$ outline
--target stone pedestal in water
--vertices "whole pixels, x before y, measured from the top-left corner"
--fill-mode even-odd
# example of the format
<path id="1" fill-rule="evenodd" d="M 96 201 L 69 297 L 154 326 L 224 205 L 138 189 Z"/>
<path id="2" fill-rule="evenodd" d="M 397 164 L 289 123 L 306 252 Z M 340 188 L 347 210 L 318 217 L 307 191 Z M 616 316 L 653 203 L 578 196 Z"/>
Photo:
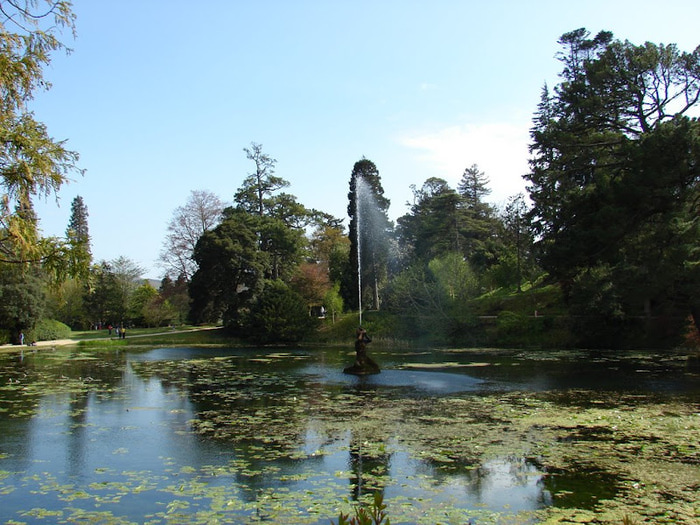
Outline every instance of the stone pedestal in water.
<path id="1" fill-rule="evenodd" d="M 356 333 L 355 347 L 356 355 L 355 361 L 353 365 L 344 369 L 344 373 L 355 375 L 368 375 L 380 373 L 380 367 L 366 354 L 366 346 L 371 340 L 364 329 L 360 327 Z"/>

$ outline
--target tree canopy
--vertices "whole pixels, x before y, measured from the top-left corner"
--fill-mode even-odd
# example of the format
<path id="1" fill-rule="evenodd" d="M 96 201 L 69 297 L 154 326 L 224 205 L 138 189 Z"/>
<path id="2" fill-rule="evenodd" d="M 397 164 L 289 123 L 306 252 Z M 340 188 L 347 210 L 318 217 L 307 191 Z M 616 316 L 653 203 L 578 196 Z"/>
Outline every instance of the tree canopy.
<path id="1" fill-rule="evenodd" d="M 680 52 L 674 45 L 635 44 L 614 40 L 610 32 L 602 32 L 593 37 L 583 28 L 561 36 L 562 80 L 551 94 L 545 87 L 532 130 L 532 154 L 529 193 L 534 205 L 533 216 L 544 268 L 563 283 L 572 305 L 578 305 L 577 313 L 594 316 L 597 326 L 639 315 L 681 319 L 691 311 L 698 323 L 700 288 L 700 165 L 700 122 L 686 115 L 697 105 L 700 88 L 700 47 L 691 53 Z M 609 290 L 605 319 L 599 319 L 600 309 L 583 290 Z M 612 316 L 610 304 L 616 305 Z"/>
<path id="2" fill-rule="evenodd" d="M 386 279 L 389 249 L 389 231 L 394 229 L 386 215 L 391 201 L 385 197 L 378 169 L 372 161 L 364 158 L 354 164 L 349 183 L 348 204 L 350 249 L 349 254 L 349 273 L 341 284 L 344 298 L 347 304 L 355 309 L 359 306 L 360 298 L 358 291 L 358 270 L 361 269 L 362 295 L 368 296 L 362 299 L 363 304 L 369 304 L 377 310 L 380 306 L 379 290 L 382 281 Z"/>
<path id="3" fill-rule="evenodd" d="M 0 184 L 2 191 L 0 202 L 0 262 L 35 261 L 47 260 L 58 263 L 55 252 L 65 248 L 55 240 L 40 238 L 34 218 L 25 212 L 32 209 L 33 198 L 49 197 L 57 193 L 71 173 L 79 173 L 77 166 L 78 154 L 67 149 L 65 142 L 51 138 L 47 129 L 27 107 L 37 89 L 47 89 L 50 85 L 44 80 L 43 69 L 50 64 L 52 52 L 65 49 L 58 36 L 62 29 L 74 30 L 74 16 L 67 1 L 41 1 L 33 0 L 22 6 L 13 2 L 0 3 L 0 137 Z"/>
<path id="4" fill-rule="evenodd" d="M 197 269 L 193 256 L 196 243 L 203 234 L 212 229 L 221 222 L 224 205 L 214 193 L 204 190 L 192 190 L 185 204 L 176 208 L 168 225 L 167 233 L 160 256 L 160 260 L 165 269 L 167 274 L 175 278 L 183 277 L 188 281 Z"/>

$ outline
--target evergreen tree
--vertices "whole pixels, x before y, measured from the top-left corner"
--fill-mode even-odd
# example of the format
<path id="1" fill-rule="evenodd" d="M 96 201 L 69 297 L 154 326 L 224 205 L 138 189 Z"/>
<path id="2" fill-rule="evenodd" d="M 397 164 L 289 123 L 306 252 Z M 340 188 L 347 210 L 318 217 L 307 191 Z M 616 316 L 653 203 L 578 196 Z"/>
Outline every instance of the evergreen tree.
<path id="1" fill-rule="evenodd" d="M 298 203 L 293 195 L 277 192 L 290 184 L 274 174 L 275 160 L 263 152 L 261 145 L 253 143 L 250 148 L 244 148 L 248 158 L 255 163 L 255 171 L 248 176 L 234 196 L 235 206 L 224 210 L 221 224 L 201 236 L 194 249 L 194 260 L 198 266 L 189 287 L 191 299 L 190 319 L 195 323 L 223 321 L 228 328 L 239 328 L 245 320 L 245 313 L 256 306 L 263 296 L 266 284 L 279 281 L 287 285 L 295 274 L 304 254 L 306 226 L 319 215 Z M 303 314 L 308 315 L 304 307 Z"/>
<path id="2" fill-rule="evenodd" d="M 272 204 L 272 196 L 280 189 L 289 186 L 289 182 L 280 177 L 274 175 L 275 167 L 277 160 L 264 153 L 261 144 L 251 143 L 251 148 L 244 148 L 247 158 L 255 163 L 255 171 L 245 178 L 241 187 L 235 194 L 234 199 L 238 207 L 248 212 L 262 216 L 269 214 Z"/>
<path id="3" fill-rule="evenodd" d="M 302 297 L 281 280 L 274 280 L 264 284 L 263 290 L 259 298 L 243 318 L 242 330 L 246 337 L 260 344 L 275 342 L 298 342 L 311 332 L 317 321 L 308 314 L 307 305 Z"/>
<path id="4" fill-rule="evenodd" d="M 349 184 L 350 188 L 348 195 L 348 214 L 350 218 L 349 232 L 350 242 L 349 263 L 350 271 L 341 284 L 341 289 L 345 303 L 352 308 L 359 308 L 358 283 L 358 268 L 362 267 L 362 288 L 363 304 L 371 304 L 373 308 L 379 309 L 380 304 L 379 289 L 386 277 L 389 252 L 389 243 L 392 226 L 387 216 L 390 201 L 385 197 L 378 169 L 372 161 L 364 158 L 354 164 Z M 358 260 L 358 242 L 361 248 L 361 260 Z M 370 301 L 364 299 L 365 294 Z M 358 223 L 360 225 L 358 238 Z"/>
<path id="5" fill-rule="evenodd" d="M 90 238 L 88 224 L 88 209 L 84 202 L 82 197 L 78 195 L 73 200 L 71 206 L 71 214 L 66 232 L 66 236 L 70 238 L 75 238 L 77 242 L 87 245 L 89 250 Z"/>
<path id="6" fill-rule="evenodd" d="M 198 269 L 193 276 L 189 286 L 191 300 L 190 319 L 194 323 L 217 322 L 223 319 L 228 325 L 236 325 L 239 321 L 239 310 L 247 306 L 261 288 L 268 257 L 258 247 L 256 216 L 241 210 L 232 209 L 227 211 L 225 219 L 216 228 L 203 234 L 195 248 L 194 256 Z"/>
<path id="7" fill-rule="evenodd" d="M 457 188 L 459 193 L 463 198 L 464 204 L 466 208 L 472 210 L 477 214 L 484 216 L 490 212 L 490 207 L 485 203 L 484 198 L 490 194 L 492 190 L 488 187 L 489 179 L 483 171 L 474 163 L 471 167 L 465 169 Z"/>
<path id="8" fill-rule="evenodd" d="M 700 162 L 700 122 L 686 116 L 697 104 L 700 91 L 700 47 L 692 53 L 680 53 L 674 45 L 644 44 L 640 46 L 614 40 L 610 32 L 601 32 L 592 39 L 584 28 L 562 35 L 562 81 L 551 96 L 545 89 L 532 128 L 530 195 L 534 205 L 532 215 L 538 235 L 542 266 L 563 284 L 571 305 L 580 320 L 593 320 L 578 331 L 591 337 L 585 344 L 606 344 L 608 333 L 620 333 L 621 322 L 631 327 L 630 320 L 643 314 L 649 318 L 650 333 L 660 334 L 666 344 L 672 344 L 685 317 L 691 313 L 700 328 L 700 258 L 697 241 L 700 236 Z M 606 290 L 607 308 L 589 299 L 591 290 Z M 663 320 L 664 331 L 653 325 L 653 319 Z"/>
<path id="9" fill-rule="evenodd" d="M 433 258 L 449 252 L 457 252 L 461 251 L 462 242 L 460 230 L 460 221 L 461 197 L 448 184 L 445 180 L 437 178 L 431 178 L 426 180 L 420 190 L 413 188 L 414 201 L 409 213 L 399 218 L 397 222 L 397 231 L 402 243 L 409 251 L 410 259 L 416 258 L 426 264 Z"/>
<path id="10" fill-rule="evenodd" d="M 476 271 L 483 274 L 496 263 L 502 249 L 497 233 L 500 226 L 493 207 L 484 200 L 491 192 L 488 186 L 489 180 L 485 173 L 479 170 L 478 165 L 474 164 L 465 170 L 458 186 L 458 192 L 462 198 L 459 224 L 462 252 Z"/>
<path id="11" fill-rule="evenodd" d="M 280 278 L 286 281 L 290 278 L 301 258 L 305 240 L 304 230 L 310 223 L 314 214 L 296 201 L 295 196 L 285 193 L 277 193 L 280 189 L 289 186 L 289 182 L 280 177 L 274 175 L 274 168 L 277 161 L 264 153 L 260 144 L 252 143 L 250 149 L 244 148 L 248 158 L 255 163 L 256 169 L 246 178 L 234 197 L 236 211 L 253 215 L 250 224 L 254 227 L 258 242 L 258 249 L 264 253 L 263 259 L 267 262 L 264 277 L 272 280 Z"/>
<path id="12" fill-rule="evenodd" d="M 88 222 L 88 210 L 81 196 L 76 196 L 73 200 L 71 206 L 71 213 L 66 232 L 66 237 L 70 246 L 71 264 L 74 270 L 72 273 L 86 276 L 92 260 Z"/>
<path id="13" fill-rule="evenodd" d="M 516 281 L 518 292 L 522 291 L 522 284 L 524 276 L 532 276 L 534 269 L 532 254 L 533 235 L 528 216 L 529 211 L 523 193 L 510 197 L 502 213 L 503 231 L 503 237 L 506 250 L 499 262 L 500 269 L 505 269 L 509 267 L 511 262 L 515 262 L 515 268 L 508 271 L 510 275 L 497 284 L 507 286 Z"/>
<path id="14" fill-rule="evenodd" d="M 184 275 L 180 275 L 174 282 L 167 274 L 162 280 L 159 290 L 160 297 L 169 304 L 173 314 L 170 320 L 175 323 L 180 324 L 184 323 L 187 319 L 189 314 L 189 304 L 188 281 Z"/>

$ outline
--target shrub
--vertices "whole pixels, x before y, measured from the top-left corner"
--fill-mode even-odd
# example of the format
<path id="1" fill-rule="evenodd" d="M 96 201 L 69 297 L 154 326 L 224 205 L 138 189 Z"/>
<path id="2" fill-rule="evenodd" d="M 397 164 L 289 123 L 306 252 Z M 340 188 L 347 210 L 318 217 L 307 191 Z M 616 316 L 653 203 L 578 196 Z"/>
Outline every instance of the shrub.
<path id="1" fill-rule="evenodd" d="M 300 296 L 281 281 L 269 281 L 256 303 L 252 306 L 248 315 L 243 324 L 244 332 L 249 339 L 260 344 L 298 342 L 308 335 L 316 326 L 317 320 L 309 316 L 305 301 Z"/>
<path id="2" fill-rule="evenodd" d="M 25 335 L 25 342 L 64 339 L 70 338 L 72 333 L 70 327 L 56 320 L 50 319 L 43 319 L 38 322 L 34 329 Z"/>

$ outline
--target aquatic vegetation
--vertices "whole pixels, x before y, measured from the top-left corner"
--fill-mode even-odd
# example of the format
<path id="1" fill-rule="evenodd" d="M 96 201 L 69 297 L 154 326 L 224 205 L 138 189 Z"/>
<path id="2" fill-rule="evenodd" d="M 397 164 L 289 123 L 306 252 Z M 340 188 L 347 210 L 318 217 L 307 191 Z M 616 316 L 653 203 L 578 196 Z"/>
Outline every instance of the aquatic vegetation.
<path id="1" fill-rule="evenodd" d="M 402 353 L 392 370 L 404 369 L 409 385 L 396 382 L 391 374 L 372 380 L 347 379 L 341 372 L 345 352 L 252 350 L 206 353 L 100 354 L 68 350 L 19 360 L 0 359 L 0 517 L 3 522 L 48 523 L 55 522 L 150 523 L 274 522 L 314 524 L 380 518 L 396 523 L 550 523 L 678 522 L 699 521 L 697 494 L 700 487 L 700 408 L 695 394 L 620 390 L 500 388 L 501 383 L 488 380 L 493 374 L 531 373 L 528 363 L 557 365 L 560 361 L 522 356 L 513 362 L 455 351 L 445 354 L 446 381 L 456 374 L 483 374 L 483 382 L 461 391 L 435 384 L 433 392 L 410 384 L 422 367 L 432 380 L 437 373 L 425 352 Z M 641 359 L 629 366 L 645 375 L 666 373 L 658 362 Z M 383 515 L 371 513 L 378 496 Z M 683 366 L 670 359 L 662 367 Z"/>
<path id="2" fill-rule="evenodd" d="M 387 505 L 383 503 L 383 495 L 379 492 L 375 492 L 372 504 L 368 506 L 360 506 L 356 507 L 354 517 L 351 518 L 348 514 L 341 513 L 338 519 L 338 525 L 390 525 L 390 521 L 385 511 Z"/>

